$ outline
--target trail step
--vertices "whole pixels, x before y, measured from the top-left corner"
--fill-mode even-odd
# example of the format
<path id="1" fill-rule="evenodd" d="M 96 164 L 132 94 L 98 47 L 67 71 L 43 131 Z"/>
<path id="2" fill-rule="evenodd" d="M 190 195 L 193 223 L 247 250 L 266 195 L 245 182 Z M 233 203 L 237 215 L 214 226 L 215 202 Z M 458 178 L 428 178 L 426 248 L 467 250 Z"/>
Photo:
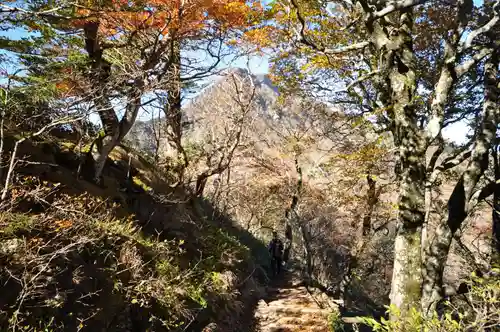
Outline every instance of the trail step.
<path id="1" fill-rule="evenodd" d="M 318 304 L 313 300 L 309 298 L 303 297 L 297 297 L 289 299 L 285 298 L 281 298 L 275 301 L 268 303 L 268 306 L 276 307 L 280 306 L 284 306 L 288 307 L 295 306 L 300 307 L 298 306 L 309 307 L 314 307 L 318 308 Z"/>
<path id="2" fill-rule="evenodd" d="M 271 302 L 266 306 L 258 309 L 258 312 L 275 312 L 284 313 L 288 312 L 293 313 L 297 312 L 302 313 L 315 313 L 327 315 L 333 311 L 328 309 L 323 309 L 316 307 L 310 307 L 301 305 L 291 304 L 283 304 L 285 303 L 276 304 Z"/>
<path id="3" fill-rule="evenodd" d="M 339 305 L 343 305 L 343 301 L 326 298 L 321 292 L 319 294 L 312 289 L 308 290 L 301 282 L 294 283 L 290 282 L 277 283 L 273 286 L 266 289 L 267 296 L 265 300 L 260 300 L 255 315 L 259 323 L 256 332 L 329 332 L 328 321 L 328 316 L 337 309 Z M 345 323 L 358 323 L 360 320 L 353 317 L 342 318 Z"/>
<path id="4" fill-rule="evenodd" d="M 299 317 L 303 315 L 307 315 L 308 317 L 315 318 L 327 318 L 331 311 L 322 309 L 292 306 L 269 306 L 271 307 L 263 308 L 259 309 L 256 315 L 258 317 L 269 317 L 275 315 L 279 315 L 282 317 L 285 315 L 293 317 Z"/>

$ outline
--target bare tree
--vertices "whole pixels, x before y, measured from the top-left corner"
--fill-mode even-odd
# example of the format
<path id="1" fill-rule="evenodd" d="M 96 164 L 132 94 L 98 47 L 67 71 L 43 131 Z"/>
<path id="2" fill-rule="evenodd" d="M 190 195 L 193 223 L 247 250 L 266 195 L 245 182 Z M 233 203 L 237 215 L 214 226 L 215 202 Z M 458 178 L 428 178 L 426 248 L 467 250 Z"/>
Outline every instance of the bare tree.
<path id="1" fill-rule="evenodd" d="M 192 171 L 195 184 L 194 192 L 197 197 L 203 195 L 208 179 L 215 175 L 220 175 L 227 171 L 237 153 L 242 153 L 237 149 L 241 148 L 242 141 L 246 136 L 252 112 L 255 106 L 255 86 L 251 75 L 242 75 L 231 73 L 225 77 L 227 84 L 223 84 L 215 100 L 209 105 L 205 105 L 200 108 L 196 104 L 192 107 L 196 118 L 194 131 L 201 130 L 196 126 L 203 123 L 207 125 L 208 130 L 203 129 L 203 133 L 193 135 L 202 135 L 201 140 L 196 143 L 197 148 L 197 163 L 192 165 L 194 169 Z"/>

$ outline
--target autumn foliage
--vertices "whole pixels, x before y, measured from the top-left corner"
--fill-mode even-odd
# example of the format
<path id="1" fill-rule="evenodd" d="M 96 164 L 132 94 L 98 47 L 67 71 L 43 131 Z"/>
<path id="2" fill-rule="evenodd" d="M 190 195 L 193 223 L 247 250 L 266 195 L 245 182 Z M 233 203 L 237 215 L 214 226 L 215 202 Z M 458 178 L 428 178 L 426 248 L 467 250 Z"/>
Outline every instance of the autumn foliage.
<path id="1" fill-rule="evenodd" d="M 127 38 L 131 34 L 141 31 L 149 31 L 158 33 L 164 36 L 169 35 L 174 35 L 178 38 L 191 38 L 202 37 L 201 31 L 207 27 L 216 25 L 220 28 L 227 29 L 237 27 L 243 27 L 248 24 L 253 12 L 260 9 L 260 2 L 250 4 L 246 1 L 215 0 L 196 0 L 186 1 L 174 0 L 155 1 L 142 2 L 114 1 L 107 5 L 91 2 L 77 9 L 77 18 L 71 23 L 78 28 L 89 22 L 100 22 L 99 32 L 111 39 L 123 37 Z"/>

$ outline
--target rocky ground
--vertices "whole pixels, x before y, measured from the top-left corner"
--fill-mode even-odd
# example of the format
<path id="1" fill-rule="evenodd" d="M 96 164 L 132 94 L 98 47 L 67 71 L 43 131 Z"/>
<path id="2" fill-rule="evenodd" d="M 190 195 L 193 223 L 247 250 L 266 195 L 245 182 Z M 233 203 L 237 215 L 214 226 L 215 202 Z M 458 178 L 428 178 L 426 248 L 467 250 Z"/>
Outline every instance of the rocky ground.
<path id="1" fill-rule="evenodd" d="M 267 288 L 266 296 L 259 302 L 255 313 L 255 317 L 257 322 L 256 332 L 297 332 L 301 331 L 322 332 L 328 332 L 332 330 L 329 327 L 329 316 L 339 311 L 337 301 L 333 300 L 321 295 L 310 288 L 306 288 L 295 273 L 291 272 L 285 272 L 285 274 L 274 279 Z M 353 318 L 342 318 L 344 323 L 352 323 Z"/>

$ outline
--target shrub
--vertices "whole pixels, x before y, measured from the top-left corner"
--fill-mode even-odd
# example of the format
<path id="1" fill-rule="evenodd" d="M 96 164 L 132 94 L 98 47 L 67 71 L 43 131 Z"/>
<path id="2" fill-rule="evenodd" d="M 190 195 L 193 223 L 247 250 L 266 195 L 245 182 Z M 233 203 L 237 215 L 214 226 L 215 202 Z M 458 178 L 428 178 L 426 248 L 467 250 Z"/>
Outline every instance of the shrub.
<path id="1" fill-rule="evenodd" d="M 328 325 L 331 332 L 340 332 L 344 331 L 344 323 L 341 316 L 339 311 L 334 311 L 328 315 Z"/>
<path id="2" fill-rule="evenodd" d="M 248 257 L 248 249 L 214 224 L 202 220 L 198 222 L 203 229 L 203 234 L 179 233 L 176 238 L 161 237 L 157 234 L 148 234 L 139 226 L 133 215 L 126 215 L 120 205 L 86 194 L 72 196 L 59 192 L 59 187 L 32 177 L 27 177 L 12 188 L 11 203 L 14 208 L 24 204 L 42 204 L 37 213 L 4 212 L 0 216 L 0 286 L 2 310 L 0 314 L 0 330 L 58 331 L 99 330 L 110 324 L 121 331 L 130 331 L 131 320 L 140 321 L 145 330 L 164 331 L 191 324 L 201 310 L 206 309 L 213 313 L 215 308 L 223 308 L 218 299 L 232 299 L 237 292 L 237 278 L 230 270 L 238 270 L 238 264 Z M 178 218 L 189 218 L 180 214 Z"/>
<path id="3" fill-rule="evenodd" d="M 463 300 L 458 296 L 454 299 L 444 302 L 443 312 L 439 314 L 435 311 L 430 318 L 424 317 L 421 311 L 411 307 L 409 314 L 402 317 L 399 310 L 393 306 L 388 306 L 388 314 L 394 319 L 388 320 L 383 318 L 379 321 L 369 317 L 362 317 L 363 323 L 376 331 L 405 332 L 419 332 L 423 331 L 436 332 L 482 331 L 497 327 L 500 321 L 500 269 L 493 268 L 489 277 L 485 278 L 480 278 L 473 274 L 467 282 L 470 290 L 468 293 L 463 295 Z"/>

